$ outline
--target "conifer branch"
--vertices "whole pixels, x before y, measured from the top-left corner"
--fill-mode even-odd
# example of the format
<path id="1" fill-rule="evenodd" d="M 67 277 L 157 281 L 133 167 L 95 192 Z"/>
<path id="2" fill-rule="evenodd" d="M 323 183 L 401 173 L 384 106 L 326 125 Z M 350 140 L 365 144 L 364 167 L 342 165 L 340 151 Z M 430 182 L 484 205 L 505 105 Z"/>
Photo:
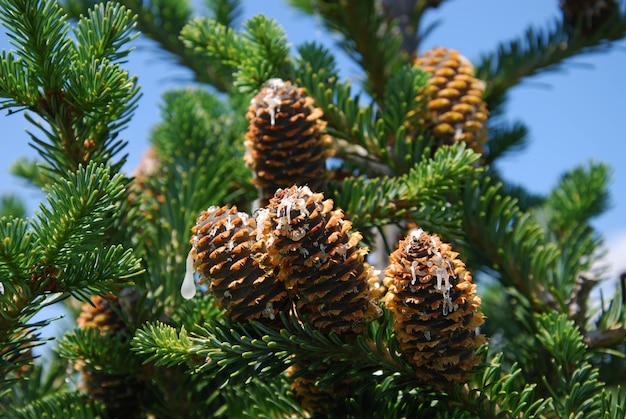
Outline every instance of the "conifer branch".
<path id="1" fill-rule="evenodd" d="M 602 391 L 604 384 L 599 379 L 599 371 L 586 361 L 586 348 L 583 342 L 583 336 L 575 327 L 573 321 L 567 319 L 565 315 L 553 312 L 545 315 L 534 315 L 538 328 L 537 339 L 553 358 L 553 368 L 556 369 L 556 374 L 552 374 L 551 380 L 544 376 L 544 383 L 552 395 L 554 413 L 560 417 L 574 416 L 581 415 L 586 416 L 600 413 Z"/>
<path id="2" fill-rule="evenodd" d="M 262 15 L 257 15 L 245 22 L 243 30 L 239 32 L 212 19 L 206 18 L 193 19 L 181 32 L 181 38 L 188 49 L 218 63 L 234 72 L 234 85 L 243 93 L 260 90 L 267 80 L 271 78 L 283 78 L 289 73 L 289 64 L 288 60 L 289 48 L 283 29 L 277 22 Z"/>
<path id="3" fill-rule="evenodd" d="M 34 145 L 47 162 L 52 176 L 63 176 L 67 170 L 74 170 L 92 160 L 102 163 L 109 163 L 125 144 L 115 138 L 128 121 L 135 107 L 139 95 L 134 79 L 116 63 L 129 53 L 121 48 L 133 38 L 134 21 L 130 13 L 122 7 L 96 5 L 88 15 L 82 18 L 73 32 L 79 43 L 74 42 L 69 35 L 69 25 L 56 1 L 30 2 L 12 2 L 4 0 L 0 18 L 6 23 L 19 18 L 11 25 L 13 44 L 18 50 L 3 54 L 0 68 L 8 72 L 0 74 L 0 98 L 4 98 L 3 108 L 29 109 L 40 118 L 27 114 L 27 119 L 44 133 L 46 141 L 31 135 Z M 125 159 L 112 164 L 119 170 Z M 92 33 L 100 35 L 97 42 Z"/>
<path id="4" fill-rule="evenodd" d="M 71 412 L 72 417 L 83 419 L 104 417 L 105 412 L 103 406 L 89 399 L 83 394 L 77 391 L 65 392 L 54 394 L 35 400 L 28 405 L 15 410 L 11 412 L 11 417 L 22 418 L 39 418 L 48 416 L 51 417 L 66 417 Z"/>
<path id="5" fill-rule="evenodd" d="M 0 341 L 3 346 L 12 345 L 19 351 L 2 355 L 12 359 L 39 340 L 34 333 L 52 320 L 31 323 L 31 318 L 43 308 L 65 298 L 71 294 L 86 299 L 91 293 L 115 292 L 131 277 L 140 273 L 142 269 L 138 260 L 120 246 L 106 247 L 106 231 L 111 225 L 116 214 L 117 204 L 124 192 L 122 175 L 110 176 L 110 170 L 91 164 L 86 168 L 79 167 L 77 173 L 68 173 L 66 177 L 50 187 L 49 207 L 42 205 L 33 222 L 29 226 L 24 220 L 0 219 L 0 234 L 3 238 L 0 244 L 0 271 L 3 287 L 0 299 L 3 308 L 0 323 Z"/>
<path id="6" fill-rule="evenodd" d="M 528 145 L 528 129 L 522 122 L 514 122 L 509 124 L 505 123 L 488 127 L 488 152 L 484 162 L 490 165 L 495 163 L 499 159 L 509 154 L 521 151 Z"/>
<path id="7" fill-rule="evenodd" d="M 457 194 L 463 182 L 471 177 L 474 170 L 473 164 L 480 156 L 462 145 L 443 147 L 437 150 L 432 159 L 423 160 L 415 165 L 405 176 L 375 178 L 355 177 L 346 179 L 333 197 L 336 205 L 344 210 L 358 231 L 367 231 L 371 228 L 401 222 L 409 212 L 411 219 L 423 228 L 453 235 L 460 226 L 458 222 L 460 214 L 456 202 L 449 202 L 448 197 Z"/>
<path id="8" fill-rule="evenodd" d="M 180 31 L 191 18 L 192 14 L 192 8 L 188 0 L 170 1 L 166 2 L 156 1 L 143 2 L 136 0 L 122 0 L 118 1 L 134 13 L 137 18 L 137 29 L 146 36 L 154 41 L 165 51 L 171 54 L 184 67 L 193 71 L 195 79 L 199 82 L 208 84 L 223 92 L 228 91 L 232 81 L 232 75 L 216 62 L 208 62 L 200 59 L 191 51 L 185 48 L 179 38 Z M 235 21 L 237 14 L 238 1 L 217 2 L 207 2 L 211 8 L 216 7 L 213 12 L 222 24 Z M 96 0 L 65 0 L 64 7 L 72 17 L 77 19 L 98 1 Z M 230 11 L 227 7 L 233 7 Z"/>
<path id="9" fill-rule="evenodd" d="M 554 71 L 562 68 L 566 59 L 586 53 L 605 51 L 612 47 L 612 42 L 623 38 L 626 34 L 626 15 L 623 11 L 613 14 L 612 18 L 590 36 L 586 36 L 580 31 L 571 32 L 562 21 L 554 21 L 548 29 L 539 29 L 531 28 L 527 29 L 523 37 L 502 43 L 491 53 L 483 56 L 476 68 L 476 76 L 487 83 L 484 97 L 488 104 L 489 109 L 494 112 L 505 102 L 507 90 L 529 77 L 547 71 Z"/>
<path id="10" fill-rule="evenodd" d="M 608 186 L 610 179 L 610 171 L 607 164 L 591 162 L 586 166 L 578 166 L 563 175 L 546 200 L 544 204 L 548 211 L 548 221 L 552 230 L 558 233 L 562 233 L 581 223 L 588 223 L 590 219 L 606 211 L 609 204 Z"/>
<path id="11" fill-rule="evenodd" d="M 325 26 L 329 29 L 343 35 L 339 45 L 347 52 L 349 56 L 363 68 L 366 73 L 365 88 L 370 95 L 380 102 L 384 97 L 384 89 L 388 80 L 407 60 L 407 56 L 401 53 L 402 38 L 395 26 L 395 21 L 388 22 L 376 1 L 370 0 L 363 1 L 349 0 L 341 0 L 337 2 L 315 2 L 308 0 L 290 0 L 291 4 L 309 13 L 313 11 L 321 17 Z"/>
<path id="12" fill-rule="evenodd" d="M 500 279 L 507 286 L 511 286 L 518 290 L 539 313 L 547 307 L 555 306 L 554 297 L 545 289 L 550 267 L 558 255 L 558 249 L 553 243 L 549 243 L 542 228 L 529 213 L 523 213 L 519 210 L 515 199 L 501 195 L 502 184 L 493 184 L 488 175 L 469 183 L 464 192 L 464 227 L 468 239 L 484 252 L 493 263 L 492 267 L 501 273 Z"/>

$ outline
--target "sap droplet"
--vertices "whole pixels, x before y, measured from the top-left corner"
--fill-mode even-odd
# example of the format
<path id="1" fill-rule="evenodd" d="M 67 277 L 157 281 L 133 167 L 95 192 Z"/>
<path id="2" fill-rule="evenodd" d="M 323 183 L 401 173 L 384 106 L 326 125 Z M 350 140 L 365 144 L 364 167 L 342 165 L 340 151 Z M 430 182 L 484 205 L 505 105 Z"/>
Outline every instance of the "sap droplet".
<path id="1" fill-rule="evenodd" d="M 196 288 L 194 278 L 194 269 L 193 265 L 195 252 L 195 249 L 192 249 L 189 253 L 186 260 L 186 271 L 181 288 L 181 295 L 186 299 L 190 299 L 194 297 L 196 292 Z"/>

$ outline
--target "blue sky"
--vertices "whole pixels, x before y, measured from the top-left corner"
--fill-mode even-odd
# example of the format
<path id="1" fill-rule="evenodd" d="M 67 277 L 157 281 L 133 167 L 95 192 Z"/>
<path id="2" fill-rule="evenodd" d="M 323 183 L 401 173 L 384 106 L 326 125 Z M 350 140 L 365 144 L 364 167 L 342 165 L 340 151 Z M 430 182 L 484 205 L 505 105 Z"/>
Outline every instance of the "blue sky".
<path id="1" fill-rule="evenodd" d="M 608 53 L 590 55 L 567 62 L 564 70 L 535 77 L 512 90 L 506 113 L 510 120 L 521 120 L 529 126 L 531 141 L 525 150 L 500 162 L 499 166 L 507 179 L 521 184 L 538 193 L 547 193 L 565 171 L 592 159 L 609 164 L 613 169 L 612 205 L 609 211 L 595 220 L 594 224 L 606 238 L 607 246 L 613 250 L 609 257 L 613 264 L 612 277 L 621 270 L 626 270 L 626 167 L 623 161 L 626 157 L 626 132 L 620 121 L 626 116 L 626 82 L 622 76 L 626 71 L 626 42 L 622 41 Z M 430 20 L 440 19 L 441 23 L 424 43 L 422 49 L 438 46 L 454 48 L 473 61 L 496 47 L 497 43 L 521 35 L 528 26 L 547 27 L 559 14 L 557 1 L 534 0 L 520 1 L 479 0 L 469 1 L 451 0 L 426 16 Z M 134 118 L 122 136 L 129 141 L 127 171 L 132 171 L 146 146 L 150 130 L 159 120 L 160 95 L 166 90 L 191 83 L 190 72 L 167 61 L 166 53 L 159 52 L 151 42 L 138 41 L 127 66 L 131 74 L 138 74 L 143 94 Z M 1 148 L 0 155 L 0 193 L 14 192 L 26 200 L 30 209 L 35 208 L 42 196 L 8 173 L 9 166 L 19 157 L 36 155 L 28 144 L 27 124 L 21 115 L 6 116 L 6 111 L 0 117 Z M 313 39 L 332 47 L 336 41 L 316 21 L 295 11 L 279 0 L 258 1 L 246 0 L 244 4 L 244 19 L 259 13 L 273 17 L 284 27 L 292 46 Z M 343 69 L 342 76 L 358 80 L 362 75 L 357 65 L 338 52 L 338 60 Z M 0 49 L 11 49 L 3 30 L 0 36 Z"/>

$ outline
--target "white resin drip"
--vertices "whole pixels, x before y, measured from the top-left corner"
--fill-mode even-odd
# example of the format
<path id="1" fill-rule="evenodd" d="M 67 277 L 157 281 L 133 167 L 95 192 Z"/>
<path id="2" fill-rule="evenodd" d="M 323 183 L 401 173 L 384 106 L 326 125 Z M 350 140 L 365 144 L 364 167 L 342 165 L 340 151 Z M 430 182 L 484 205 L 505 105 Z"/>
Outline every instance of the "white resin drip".
<path id="1" fill-rule="evenodd" d="M 348 245 L 344 244 L 343 244 L 339 246 L 338 246 L 335 251 L 337 255 L 342 257 L 344 262 L 345 260 L 346 262 L 348 247 Z"/>
<path id="2" fill-rule="evenodd" d="M 225 229 L 228 230 L 232 230 L 234 227 L 234 225 L 232 221 L 232 215 L 230 214 L 228 214 L 225 225 Z"/>
<path id="3" fill-rule="evenodd" d="M 406 247 L 405 251 L 407 254 L 410 250 L 412 246 L 417 244 L 420 237 L 423 233 L 424 231 L 420 228 L 416 229 L 412 229 L 410 232 L 410 239 Z"/>
<path id="4" fill-rule="evenodd" d="M 196 288 L 194 278 L 194 269 L 193 265 L 194 261 L 195 249 L 192 249 L 188 254 L 186 261 L 186 270 L 185 274 L 181 288 L 181 295 L 186 299 L 190 299 L 194 297 L 196 292 Z"/>
<path id="5" fill-rule="evenodd" d="M 272 302 L 268 302 L 265 307 L 263 311 L 262 310 L 262 315 L 270 319 L 270 320 L 274 320 L 275 318 L 274 310 Z"/>
<path id="6" fill-rule="evenodd" d="M 281 231 L 282 234 L 291 238 L 296 241 L 301 239 L 306 233 L 306 231 L 293 231 L 291 224 L 291 211 L 299 211 L 301 216 L 305 217 L 309 215 L 309 212 L 306 206 L 307 200 L 313 193 L 307 186 L 297 188 L 296 193 L 294 194 L 283 197 L 278 206 L 276 215 L 277 221 L 277 230 Z M 307 223 L 306 225 L 300 228 L 304 230 L 309 227 Z"/>
<path id="7" fill-rule="evenodd" d="M 263 209 L 258 210 L 256 217 L 257 232 L 256 236 L 256 240 L 259 241 L 263 238 L 263 229 L 264 231 L 266 221 L 269 219 L 269 209 L 265 208 L 261 208 Z"/>
<path id="8" fill-rule="evenodd" d="M 411 270 L 412 278 L 411 285 L 415 285 L 415 284 L 417 280 L 416 269 L 416 265 L 417 267 L 418 263 L 417 261 L 413 261 L 411 265 Z"/>
<path id="9" fill-rule="evenodd" d="M 434 255 L 431 259 L 435 269 L 435 274 L 437 278 L 436 289 L 442 293 L 443 297 L 443 315 L 446 315 L 450 312 L 456 310 L 450 296 L 451 285 L 450 280 L 450 275 L 448 269 L 448 264 L 444 260 L 440 252 L 436 241 L 431 237 L 431 249 Z"/>
<path id="10" fill-rule="evenodd" d="M 276 112 L 280 112 L 281 98 L 279 94 L 277 94 L 277 90 L 284 88 L 284 83 L 282 79 L 278 78 L 269 79 L 266 85 L 268 92 L 261 100 L 267 105 L 267 108 L 270 114 L 271 126 L 275 125 L 275 120 Z"/>

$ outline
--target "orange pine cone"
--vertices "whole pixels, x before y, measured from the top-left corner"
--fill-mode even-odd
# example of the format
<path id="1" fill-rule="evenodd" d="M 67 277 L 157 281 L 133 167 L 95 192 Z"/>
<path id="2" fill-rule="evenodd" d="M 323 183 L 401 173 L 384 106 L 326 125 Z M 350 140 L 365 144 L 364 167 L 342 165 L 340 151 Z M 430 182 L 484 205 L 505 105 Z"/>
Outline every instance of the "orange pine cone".
<path id="1" fill-rule="evenodd" d="M 472 64 L 455 50 L 441 47 L 437 47 L 427 51 L 414 61 L 415 65 L 432 74 L 425 92 L 429 98 L 428 105 L 429 121 L 426 122 L 439 145 L 449 145 L 459 141 L 465 141 L 470 148 L 480 153 L 485 152 L 484 145 L 487 140 L 487 132 L 484 124 L 488 117 L 488 110 L 482 97 L 485 83 L 475 77 Z"/>
<path id="2" fill-rule="evenodd" d="M 417 377 L 425 385 L 440 389 L 468 381 L 471 376 L 473 368 L 480 361 L 475 355 L 475 349 L 485 341 L 485 337 L 476 331 L 485 319 L 479 309 L 481 300 L 475 293 L 475 285 L 464 264 L 448 244 L 442 243 L 436 235 L 429 235 L 420 230 L 414 230 L 404 239 L 399 242 L 399 247 L 390 256 L 390 264 L 385 272 L 385 285 L 389 288 L 384 303 L 394 315 L 394 326 L 400 350 L 417 372 Z"/>

